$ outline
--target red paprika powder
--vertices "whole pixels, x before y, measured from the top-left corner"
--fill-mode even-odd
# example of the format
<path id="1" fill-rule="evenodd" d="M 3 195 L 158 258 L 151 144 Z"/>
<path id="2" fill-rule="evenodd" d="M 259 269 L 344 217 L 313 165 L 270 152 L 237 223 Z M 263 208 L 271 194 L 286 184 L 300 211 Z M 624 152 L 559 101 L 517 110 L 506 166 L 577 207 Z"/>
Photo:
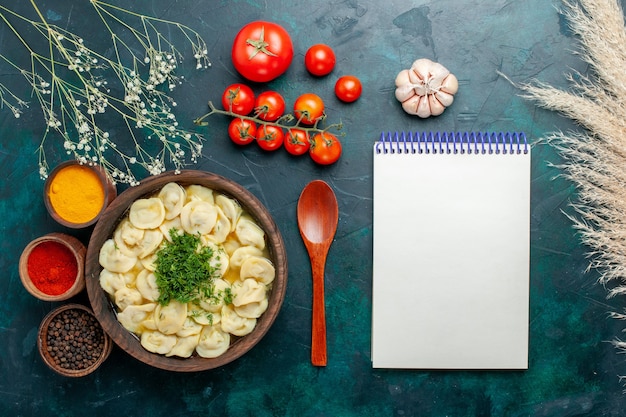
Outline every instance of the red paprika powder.
<path id="1" fill-rule="evenodd" d="M 77 262 L 72 252 L 66 246 L 54 241 L 45 241 L 34 247 L 28 257 L 27 264 L 27 270 L 32 282 L 37 289 L 48 295 L 59 295 L 64 293 L 71 288 L 76 279 L 78 268 Z"/>

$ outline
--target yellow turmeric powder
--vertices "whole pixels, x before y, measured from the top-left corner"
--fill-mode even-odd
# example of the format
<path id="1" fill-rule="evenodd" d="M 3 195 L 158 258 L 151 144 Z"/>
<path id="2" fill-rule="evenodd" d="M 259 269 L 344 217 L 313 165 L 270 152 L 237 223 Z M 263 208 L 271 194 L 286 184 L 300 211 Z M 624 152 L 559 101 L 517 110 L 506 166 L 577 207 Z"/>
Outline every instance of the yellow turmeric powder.
<path id="1" fill-rule="evenodd" d="M 94 170 L 86 166 L 76 164 L 72 164 L 65 167 L 58 171 L 51 180 L 48 193 L 51 205 L 54 210 L 60 217 L 69 222 L 79 224 L 86 223 L 94 219 L 100 212 L 105 202 L 105 192 L 99 176 Z"/>

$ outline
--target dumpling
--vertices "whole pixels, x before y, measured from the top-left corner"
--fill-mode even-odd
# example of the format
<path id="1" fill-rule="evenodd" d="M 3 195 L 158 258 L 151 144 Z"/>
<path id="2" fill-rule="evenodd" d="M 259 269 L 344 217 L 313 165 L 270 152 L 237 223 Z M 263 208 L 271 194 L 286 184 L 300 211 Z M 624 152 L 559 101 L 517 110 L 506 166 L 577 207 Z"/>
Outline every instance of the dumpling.
<path id="1" fill-rule="evenodd" d="M 141 324 L 141 325 L 143 329 L 142 331 L 149 330 L 157 331 L 156 323 L 155 322 L 154 318 L 154 314 L 150 314 Z"/>
<path id="2" fill-rule="evenodd" d="M 222 242 L 222 246 L 230 256 L 231 255 L 235 252 L 235 250 L 243 246 L 241 244 L 237 239 L 232 232 L 224 242 Z"/>
<path id="3" fill-rule="evenodd" d="M 112 272 L 124 273 L 129 271 L 134 267 L 137 260 L 137 256 L 128 256 L 118 249 L 113 239 L 107 239 L 104 243 L 99 253 L 99 262 L 102 267 Z"/>
<path id="4" fill-rule="evenodd" d="M 146 304 L 138 305 L 130 305 L 117 314 L 117 318 L 121 325 L 131 332 L 138 333 L 144 328 L 143 324 L 152 314 L 156 306 L 155 302 Z"/>
<path id="5" fill-rule="evenodd" d="M 166 356 L 177 356 L 183 358 L 187 358 L 191 356 L 198 345 L 200 333 L 195 334 L 184 337 L 177 337 L 176 343 L 168 353 L 166 353 Z"/>
<path id="6" fill-rule="evenodd" d="M 137 290 L 133 288 L 123 287 L 118 290 L 114 293 L 114 297 L 115 303 L 118 307 L 122 311 L 131 305 L 138 305 L 143 304 L 143 298 L 141 294 Z"/>
<path id="7" fill-rule="evenodd" d="M 157 305 L 155 312 L 155 323 L 157 328 L 161 333 L 169 335 L 177 333 L 182 328 L 187 316 L 187 304 L 179 302 L 175 300 L 171 300 L 167 305 Z"/>
<path id="8" fill-rule="evenodd" d="M 186 200 L 186 193 L 185 189 L 175 182 L 172 182 L 165 185 L 159 192 L 158 197 L 162 200 L 165 210 L 165 220 L 171 220 L 179 215 Z"/>
<path id="9" fill-rule="evenodd" d="M 104 291 L 113 296 L 115 292 L 121 288 L 125 287 L 132 278 L 132 274 L 128 274 L 120 273 L 113 272 L 107 269 L 103 269 L 100 274 L 99 279 L 100 286 L 104 289 Z"/>
<path id="10" fill-rule="evenodd" d="M 250 303 L 240 306 L 236 306 L 234 309 L 236 313 L 240 316 L 248 318 L 258 318 L 267 310 L 269 303 L 267 298 L 265 298 L 258 302 L 254 302 Z"/>
<path id="11" fill-rule="evenodd" d="M 266 285 L 270 284 L 275 279 L 275 269 L 270 260 L 264 257 L 254 256 L 250 256 L 244 260 L 241 266 L 240 273 L 240 279 L 243 280 L 250 278 L 254 279 Z"/>
<path id="12" fill-rule="evenodd" d="M 220 326 L 206 326 L 201 333 L 196 351 L 199 356 L 206 358 L 215 358 L 226 352 L 230 344 L 230 334 L 220 329 Z"/>
<path id="13" fill-rule="evenodd" d="M 114 240 L 119 249 L 128 256 L 137 256 L 133 249 L 140 243 L 144 236 L 145 230 L 134 227 L 128 218 L 124 218 L 115 229 L 113 237 Z"/>
<path id="14" fill-rule="evenodd" d="M 231 256 L 229 261 L 231 268 L 239 269 L 247 258 L 251 256 L 263 256 L 263 251 L 257 247 L 253 246 L 241 246 L 233 252 Z"/>
<path id="15" fill-rule="evenodd" d="M 175 345 L 177 341 L 177 337 L 173 335 L 166 335 L 158 331 L 149 330 L 142 332 L 140 340 L 142 346 L 147 350 L 153 353 L 166 354 L 172 350 Z"/>
<path id="16" fill-rule="evenodd" d="M 118 227 L 114 233 L 114 240 L 120 251 L 127 255 L 142 258 L 154 253 L 161 243 L 163 239 L 163 233 L 158 229 L 139 229 L 133 226 L 131 222 L 125 219 Z"/>
<path id="17" fill-rule="evenodd" d="M 213 190 L 204 186 L 200 185 L 190 185 L 186 187 L 187 198 L 186 201 L 187 202 L 198 200 L 208 202 L 212 204 L 214 203 L 214 195 Z"/>
<path id="18" fill-rule="evenodd" d="M 263 231 L 252 219 L 245 217 L 241 217 L 237 223 L 235 230 L 235 234 L 243 246 L 249 245 L 254 246 L 260 249 L 265 249 L 265 235 Z"/>
<path id="19" fill-rule="evenodd" d="M 235 295 L 234 295 L 232 303 L 235 306 L 242 306 L 251 303 L 260 301 L 266 298 L 266 289 L 265 285 L 251 278 L 237 282 L 232 285 L 232 290 Z"/>
<path id="20" fill-rule="evenodd" d="M 212 230 L 212 235 L 217 243 L 221 243 L 225 241 L 231 232 L 231 222 L 219 206 L 214 206 L 217 212 L 217 219 L 215 224 Z"/>
<path id="21" fill-rule="evenodd" d="M 159 297 L 160 293 L 158 288 L 156 275 L 151 271 L 144 269 L 137 275 L 136 282 L 136 287 L 139 292 L 146 300 L 151 301 L 157 301 Z"/>
<path id="22" fill-rule="evenodd" d="M 138 257 L 143 258 L 152 254 L 156 251 L 161 244 L 163 240 L 164 234 L 158 229 L 149 229 L 151 230 L 146 230 L 146 232 L 139 248 Z"/>
<path id="23" fill-rule="evenodd" d="M 155 252 L 147 256 L 142 258 L 139 260 L 143 269 L 146 269 L 153 272 L 156 270 L 156 261 L 157 257 L 156 250 Z"/>
<path id="24" fill-rule="evenodd" d="M 204 326 L 198 323 L 191 317 L 188 315 L 184 322 L 182 327 L 176 334 L 177 336 L 182 337 L 187 337 L 193 335 L 198 335 L 201 331 Z"/>
<path id="25" fill-rule="evenodd" d="M 193 235 L 199 234 L 209 234 L 217 222 L 217 209 L 213 204 L 200 200 L 196 200 L 185 204 L 180 215 L 182 228 L 186 232 Z"/>
<path id="26" fill-rule="evenodd" d="M 128 217 L 130 221 L 136 228 L 145 229 L 151 229 L 158 228 L 165 219 L 165 208 L 162 200 L 156 197 L 140 199 L 133 202 L 130 208 Z"/>
<path id="27" fill-rule="evenodd" d="M 215 196 L 215 204 L 222 210 L 226 217 L 230 220 L 231 226 L 231 232 L 234 231 L 236 225 L 243 211 L 241 207 L 237 201 L 222 194 L 218 194 L 220 195 Z"/>
<path id="28" fill-rule="evenodd" d="M 225 305 L 222 309 L 222 315 L 220 324 L 223 331 L 238 336 L 244 336 L 250 333 L 256 325 L 256 319 L 239 316 L 231 305 Z"/>

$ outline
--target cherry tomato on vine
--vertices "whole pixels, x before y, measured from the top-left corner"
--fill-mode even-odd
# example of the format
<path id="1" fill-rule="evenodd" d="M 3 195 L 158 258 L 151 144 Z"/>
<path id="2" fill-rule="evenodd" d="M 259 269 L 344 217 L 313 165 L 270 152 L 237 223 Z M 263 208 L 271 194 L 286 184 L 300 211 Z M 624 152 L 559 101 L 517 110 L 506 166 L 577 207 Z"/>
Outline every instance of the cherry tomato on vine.
<path id="1" fill-rule="evenodd" d="M 309 134 L 305 130 L 297 129 L 289 129 L 286 134 L 284 140 L 284 146 L 288 153 L 292 155 L 299 156 L 304 154 L 310 149 Z"/>
<path id="2" fill-rule="evenodd" d="M 323 76 L 329 74 L 334 68 L 336 61 L 335 53 L 330 46 L 323 44 L 315 44 L 308 49 L 305 55 L 305 67 L 310 73 L 316 76 Z"/>
<path id="3" fill-rule="evenodd" d="M 282 27 L 275 23 L 264 21 L 254 21 L 243 26 L 235 37 L 231 51 L 232 61 L 235 68 L 242 76 L 253 82 L 268 82 L 283 74 L 291 64 L 293 57 L 293 45 L 289 33 Z"/>
<path id="4" fill-rule="evenodd" d="M 262 125 L 257 128 L 256 138 L 258 145 L 263 149 L 269 151 L 273 151 L 281 147 L 283 143 L 284 139 L 284 132 L 280 127 L 272 125 Z"/>
<path id="5" fill-rule="evenodd" d="M 224 91 L 221 99 L 223 108 L 228 111 L 229 110 L 236 114 L 243 115 L 249 114 L 254 109 L 254 93 L 250 87 L 244 84 L 236 83 L 227 87 Z"/>
<path id="6" fill-rule="evenodd" d="M 314 135 L 312 141 L 309 153 L 314 162 L 321 165 L 330 165 L 337 161 L 340 157 L 342 152 L 342 148 L 341 144 L 335 135 L 327 132 L 322 132 Z"/>
<path id="7" fill-rule="evenodd" d="M 228 134 L 230 138 L 235 144 L 240 145 L 246 145 L 250 143 L 255 140 L 256 135 L 257 131 L 257 127 L 255 123 L 249 120 L 244 119 L 240 118 L 234 118 L 230 123 L 228 129 Z"/>
<path id="8" fill-rule="evenodd" d="M 337 97 L 341 100 L 345 102 L 353 102 L 357 100 L 361 95 L 362 91 L 362 85 L 360 81 L 357 77 L 350 75 L 345 75 L 338 79 L 335 85 L 335 93 Z"/>
<path id="9" fill-rule="evenodd" d="M 285 101 L 280 93 L 273 91 L 265 91 L 258 95 L 255 101 L 254 108 L 255 115 L 262 120 L 267 121 L 275 121 L 283 115 L 285 111 Z"/>
<path id="10" fill-rule="evenodd" d="M 306 93 L 299 96 L 294 103 L 294 107 L 293 108 L 296 119 L 306 125 L 312 125 L 324 116 L 324 102 L 318 95 L 311 93 Z"/>

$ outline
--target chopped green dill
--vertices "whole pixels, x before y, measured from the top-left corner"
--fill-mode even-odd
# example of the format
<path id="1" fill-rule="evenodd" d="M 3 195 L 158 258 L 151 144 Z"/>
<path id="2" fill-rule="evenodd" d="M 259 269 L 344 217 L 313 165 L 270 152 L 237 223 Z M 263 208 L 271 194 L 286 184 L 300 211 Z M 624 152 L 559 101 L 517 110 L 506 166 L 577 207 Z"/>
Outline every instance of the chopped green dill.
<path id="1" fill-rule="evenodd" d="M 228 287 L 223 291 L 222 298 L 223 298 L 224 304 L 228 305 L 232 303 L 235 296 L 235 294 L 233 294 L 231 289 L 232 288 Z"/>
<path id="2" fill-rule="evenodd" d="M 174 228 L 169 231 L 172 241 L 168 243 L 156 253 L 155 269 L 156 281 L 160 294 L 157 301 L 162 305 L 166 305 L 172 300 L 176 300 L 182 303 L 195 302 L 215 298 L 214 279 L 219 277 L 218 269 L 211 262 L 215 254 L 211 247 L 203 246 L 200 239 L 200 235 L 180 234 Z"/>

